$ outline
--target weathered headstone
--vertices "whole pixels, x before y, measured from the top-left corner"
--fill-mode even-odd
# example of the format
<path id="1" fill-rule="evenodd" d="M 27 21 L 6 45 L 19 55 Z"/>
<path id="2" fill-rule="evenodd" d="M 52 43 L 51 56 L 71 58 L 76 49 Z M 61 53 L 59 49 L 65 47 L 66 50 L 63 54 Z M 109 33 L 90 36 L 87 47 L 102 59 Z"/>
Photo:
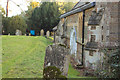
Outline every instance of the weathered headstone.
<path id="1" fill-rule="evenodd" d="M 47 38 L 48 37 L 50 36 L 50 32 L 48 30 L 46 33 Z"/>
<path id="2" fill-rule="evenodd" d="M 15 34 L 18 35 L 22 35 L 22 32 L 21 31 L 17 29 Z"/>
<path id="3" fill-rule="evenodd" d="M 43 36 L 44 36 L 44 32 L 43 28 L 40 32 L 40 35 Z"/>
<path id="4" fill-rule="evenodd" d="M 15 35 L 19 35 L 19 30 L 16 30 L 16 31 Z"/>
<path id="5" fill-rule="evenodd" d="M 10 36 L 10 32 L 8 35 Z"/>
<path id="6" fill-rule="evenodd" d="M 62 73 L 62 75 L 67 76 L 69 65 L 69 56 L 70 50 L 68 48 L 67 49 L 65 45 L 57 44 L 52 44 L 54 45 L 49 45 L 46 49 L 46 53 L 45 57 L 44 68 L 48 67 L 49 66 L 54 66 L 58 68 L 59 68 Z"/>

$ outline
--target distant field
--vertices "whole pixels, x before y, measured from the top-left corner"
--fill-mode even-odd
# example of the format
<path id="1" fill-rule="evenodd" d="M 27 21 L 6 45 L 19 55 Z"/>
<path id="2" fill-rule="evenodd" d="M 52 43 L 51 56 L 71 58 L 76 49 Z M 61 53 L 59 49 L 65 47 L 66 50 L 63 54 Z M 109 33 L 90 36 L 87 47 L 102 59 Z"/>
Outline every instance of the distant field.
<path id="1" fill-rule="evenodd" d="M 43 66 L 44 62 L 45 50 L 47 46 L 47 45 L 52 44 L 51 41 L 43 37 L 37 36 L 39 37 L 23 36 L 2 36 L 2 49 L 3 47 L 2 56 L 2 77 L 5 78 L 42 78 Z"/>

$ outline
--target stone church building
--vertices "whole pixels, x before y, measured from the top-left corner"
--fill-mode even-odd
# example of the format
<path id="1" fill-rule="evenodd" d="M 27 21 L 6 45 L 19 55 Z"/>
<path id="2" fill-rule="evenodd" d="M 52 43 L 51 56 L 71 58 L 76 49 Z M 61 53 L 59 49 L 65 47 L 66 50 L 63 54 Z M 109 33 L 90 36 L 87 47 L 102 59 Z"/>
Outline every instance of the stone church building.
<path id="1" fill-rule="evenodd" d="M 118 19 L 119 19 L 118 14 L 119 16 L 120 7 L 119 9 L 120 2 L 78 2 L 73 8 L 72 10 L 68 12 L 61 15 L 59 24 L 57 25 L 57 29 L 55 37 L 55 43 L 58 43 L 66 45 L 70 50 L 70 54 L 74 55 L 75 61 L 78 63 L 76 64 L 82 65 L 87 68 L 96 69 L 98 65 L 99 66 L 102 66 L 102 64 L 104 56 L 104 52 L 101 50 L 106 48 L 110 50 L 115 48 L 119 46 L 118 38 L 119 36 L 118 34 L 120 29 L 118 29 L 119 24 Z"/>

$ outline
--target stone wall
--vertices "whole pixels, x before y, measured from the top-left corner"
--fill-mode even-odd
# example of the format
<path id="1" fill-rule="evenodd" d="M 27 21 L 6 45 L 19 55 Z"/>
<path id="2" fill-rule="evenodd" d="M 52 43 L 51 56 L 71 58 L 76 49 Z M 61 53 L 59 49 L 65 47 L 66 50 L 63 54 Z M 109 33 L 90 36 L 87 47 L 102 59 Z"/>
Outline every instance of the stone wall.
<path id="1" fill-rule="evenodd" d="M 61 19 L 57 27 L 57 32 L 56 30 L 55 38 L 55 40 L 56 38 L 55 43 L 59 43 L 64 44 L 64 40 L 60 37 L 63 35 L 63 25 L 65 20 L 63 19 L 65 18 Z"/>
<path id="2" fill-rule="evenodd" d="M 77 57 L 77 61 L 80 65 L 82 62 L 82 45 L 79 43 L 77 43 L 77 54 L 78 52 Z"/>
<path id="3" fill-rule="evenodd" d="M 89 39 L 89 35 L 90 31 L 89 33 L 88 22 L 90 17 L 92 13 L 92 10 L 95 8 L 91 8 L 87 10 L 85 10 L 85 23 L 84 27 L 85 25 L 84 30 L 85 28 L 84 33 L 84 39 L 85 37 L 84 42 L 86 44 Z"/>
<path id="4" fill-rule="evenodd" d="M 62 73 L 62 75 L 67 76 L 68 69 L 69 65 L 69 51 L 68 47 L 67 49 L 65 45 L 57 44 L 52 44 L 54 45 L 49 45 L 46 49 L 45 59 L 44 64 L 44 68 L 48 66 L 54 66 L 58 68 L 59 68 Z"/>
<path id="5" fill-rule="evenodd" d="M 70 38 L 71 29 L 72 29 L 74 25 L 76 32 L 77 30 L 78 24 L 78 20 L 79 14 L 76 14 L 68 16 L 66 21 L 67 31 L 67 38 Z"/>
<path id="6" fill-rule="evenodd" d="M 118 3 L 114 2 L 110 3 L 112 2 L 97 2 L 95 8 L 94 8 L 96 12 L 99 12 L 100 9 L 104 9 L 104 14 L 103 12 L 102 18 L 100 22 L 100 24 L 96 25 L 95 24 L 96 28 L 95 30 L 90 30 L 89 32 L 89 29 L 91 29 L 91 26 L 88 27 L 88 35 L 92 34 L 96 35 L 96 40 L 94 41 L 101 44 L 97 45 L 100 47 L 97 49 L 92 48 L 87 51 L 86 49 L 84 53 L 85 59 L 85 67 L 86 67 L 90 68 L 95 69 L 101 64 L 102 64 L 103 60 L 102 62 L 104 56 L 104 52 L 103 54 L 99 48 L 103 48 L 108 47 L 106 48 L 112 47 L 112 49 L 116 47 L 114 46 L 118 46 L 118 33 L 119 35 L 118 30 L 118 26 L 119 28 L 118 23 L 119 25 L 118 20 Z M 90 35 L 88 40 L 89 42 L 90 40 Z M 91 49 L 93 50 L 95 51 L 91 51 Z M 102 39 L 103 36 L 103 41 Z"/>
<path id="7" fill-rule="evenodd" d="M 64 44 L 68 46 L 70 49 L 70 37 L 71 31 L 74 25 L 76 31 L 76 35 L 77 39 L 76 37 L 77 42 L 76 40 L 77 44 L 77 56 L 76 61 L 79 63 L 81 63 L 82 59 L 81 54 L 82 56 L 81 52 L 82 54 L 82 44 L 81 46 L 82 40 L 82 32 L 83 18 L 83 12 L 80 12 L 69 16 L 65 18 L 62 18 L 59 24 L 58 23 L 58 28 L 57 33 L 59 34 L 57 39 L 59 40 L 58 43 Z M 91 8 L 85 11 L 85 40 L 89 39 L 88 38 L 87 36 L 88 36 L 87 34 L 88 30 L 87 32 L 88 27 L 87 24 L 88 26 L 88 21 L 90 16 L 93 9 L 94 8 Z M 66 27 L 66 36 L 67 34 L 66 38 L 61 39 L 62 34 L 63 36 L 64 31 L 64 27 Z M 64 24 L 65 22 L 65 26 L 63 26 Z"/>
<path id="8" fill-rule="evenodd" d="M 90 51 L 85 50 L 85 55 L 84 53 L 85 59 L 85 67 L 89 69 L 95 69 L 93 70 L 97 69 L 98 65 L 100 67 L 103 61 L 103 59 L 104 53 L 97 51 L 99 50 L 92 51 L 92 55 Z"/>
<path id="9" fill-rule="evenodd" d="M 119 48 L 120 46 L 120 3 L 119 1 L 118 8 L 118 24 L 119 22 L 118 27 L 119 25 L 118 30 L 118 36 Z"/>
<path id="10" fill-rule="evenodd" d="M 120 3 L 112 2 L 113 3 L 107 2 L 97 2 L 95 7 L 85 10 L 85 27 L 84 32 L 85 30 L 84 39 L 85 37 L 84 42 L 85 45 L 89 40 L 90 42 L 90 34 L 96 34 L 96 39 L 97 37 L 96 42 L 97 42 L 106 46 L 113 46 L 118 45 L 118 42 L 116 42 L 120 39 L 118 34 L 120 34 L 119 31 L 120 30 L 119 27 L 119 15 L 118 17 L 119 10 L 117 9 L 120 9 L 118 4 L 120 4 Z M 66 17 L 66 18 L 61 19 L 61 22 L 64 23 L 63 19 L 66 19 L 66 25 L 65 27 L 67 27 L 67 36 L 65 41 L 63 42 L 67 41 L 67 45 L 70 49 L 70 36 L 71 30 L 73 27 L 74 25 L 77 35 L 76 33 L 77 37 L 77 60 L 83 61 L 81 60 L 82 46 L 82 28 L 83 20 L 82 22 L 83 18 L 83 12 L 79 12 L 79 13 L 74 14 Z M 97 13 L 101 8 L 104 8 L 105 9 L 101 19 L 100 24 L 99 23 L 96 27 L 96 31 L 92 31 L 91 33 L 90 29 L 92 28 L 88 26 L 88 21 L 91 15 L 93 10 L 95 10 Z M 87 61 L 93 64 L 95 63 L 96 64 L 98 60 L 98 57 L 103 57 L 103 55 L 100 56 L 100 54 L 104 54 L 98 51 L 100 49 L 96 50 L 95 51 L 93 56 L 91 56 L 89 55 L 90 51 L 88 51 L 84 50 L 84 54 L 86 61 L 85 63 L 87 63 Z M 62 30 L 58 32 L 60 32 L 61 35 L 62 33 L 63 35 L 64 29 L 62 25 L 61 23 L 60 28 L 58 25 L 58 30 Z M 65 37 L 62 41 L 61 36 L 60 34 L 59 36 L 59 41 L 60 43 L 65 39 Z M 102 38 L 103 36 L 103 40 L 101 40 Z M 98 66 L 94 66 L 94 68 L 96 67 Z"/>
<path id="11" fill-rule="evenodd" d="M 118 27 L 119 29 L 118 23 L 119 25 L 118 18 L 118 10 L 119 12 L 118 8 L 119 10 L 118 6 L 119 8 L 119 3 L 117 2 L 106 2 L 102 3 L 104 2 L 99 3 L 98 1 L 96 8 L 97 12 L 100 8 L 104 8 L 105 10 L 105 11 L 102 18 L 100 25 L 100 27 L 103 27 L 102 33 L 103 37 L 102 45 L 103 44 L 102 46 L 113 47 L 118 46 L 118 39 L 119 41 L 118 34 L 119 33 L 118 29 L 119 31 Z"/>

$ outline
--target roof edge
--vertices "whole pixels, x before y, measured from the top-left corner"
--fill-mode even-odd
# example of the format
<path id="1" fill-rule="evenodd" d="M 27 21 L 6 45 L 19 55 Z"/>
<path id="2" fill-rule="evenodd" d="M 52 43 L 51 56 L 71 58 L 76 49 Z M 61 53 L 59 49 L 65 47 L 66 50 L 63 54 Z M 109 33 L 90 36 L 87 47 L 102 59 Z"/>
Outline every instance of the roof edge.
<path id="1" fill-rule="evenodd" d="M 63 18 L 76 13 L 81 12 L 84 10 L 88 9 L 95 6 L 97 4 L 94 2 L 87 4 L 81 7 L 70 11 L 61 15 L 59 18 Z"/>

